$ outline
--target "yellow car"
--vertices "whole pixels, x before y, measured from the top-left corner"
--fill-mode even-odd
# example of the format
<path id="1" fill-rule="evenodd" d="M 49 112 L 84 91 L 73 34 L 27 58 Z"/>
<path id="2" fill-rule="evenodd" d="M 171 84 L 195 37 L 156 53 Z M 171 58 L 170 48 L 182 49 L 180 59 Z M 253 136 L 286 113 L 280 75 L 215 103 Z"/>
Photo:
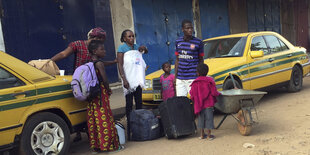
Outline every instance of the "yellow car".
<path id="1" fill-rule="evenodd" d="M 67 154 L 70 143 L 70 134 L 86 126 L 86 102 L 77 101 L 73 96 L 70 84 L 73 76 L 59 76 L 53 77 L 1 51 L 0 52 L 0 152 L 14 147 L 15 145 L 19 146 L 19 154 L 23 154 L 27 155 L 34 154 Z"/>
<path id="2" fill-rule="evenodd" d="M 246 33 L 229 35 L 203 40 L 204 46 L 204 63 L 209 66 L 209 71 L 208 75 L 213 77 L 216 83 L 218 90 L 224 90 L 234 88 L 234 86 L 230 74 L 231 74 L 237 87 L 250 90 L 264 90 L 275 87 L 281 87 L 285 86 L 289 92 L 295 92 L 301 90 L 304 76 L 309 73 L 310 67 L 309 59 L 305 48 L 293 46 L 292 44 L 280 35 L 274 32 L 252 32 Z M 146 87 L 143 91 L 143 105 L 156 105 L 161 102 L 161 85 L 159 81 L 160 75 L 164 73 L 161 69 L 146 76 Z"/>

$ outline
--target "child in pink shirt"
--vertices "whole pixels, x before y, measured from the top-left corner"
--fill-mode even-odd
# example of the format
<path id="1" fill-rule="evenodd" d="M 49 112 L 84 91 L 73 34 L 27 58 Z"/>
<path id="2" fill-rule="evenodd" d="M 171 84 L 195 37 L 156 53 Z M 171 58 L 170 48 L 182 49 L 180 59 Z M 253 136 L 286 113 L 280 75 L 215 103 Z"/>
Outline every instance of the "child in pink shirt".
<path id="1" fill-rule="evenodd" d="M 163 101 L 166 101 L 167 99 L 175 96 L 175 91 L 174 82 L 173 82 L 175 77 L 174 74 L 170 74 L 171 70 L 171 64 L 168 62 L 164 62 L 166 63 L 162 64 L 162 68 L 165 73 L 164 74 L 160 76 L 160 82 L 162 85 L 162 97 Z"/>
<path id="2" fill-rule="evenodd" d="M 216 96 L 219 96 L 220 94 L 217 90 L 215 82 L 212 77 L 206 76 L 209 70 L 208 66 L 205 64 L 198 64 L 197 68 L 197 72 L 198 76 L 192 83 L 190 92 L 191 98 L 194 104 L 194 113 L 199 116 L 198 117 L 198 128 L 201 128 L 201 136 L 198 138 L 202 139 L 206 138 L 209 140 L 211 140 L 215 138 L 211 133 L 211 129 L 214 129 L 213 114 L 214 109 L 214 105 L 216 102 Z M 207 131 L 207 135 L 205 135 L 204 129 L 208 130 Z"/>

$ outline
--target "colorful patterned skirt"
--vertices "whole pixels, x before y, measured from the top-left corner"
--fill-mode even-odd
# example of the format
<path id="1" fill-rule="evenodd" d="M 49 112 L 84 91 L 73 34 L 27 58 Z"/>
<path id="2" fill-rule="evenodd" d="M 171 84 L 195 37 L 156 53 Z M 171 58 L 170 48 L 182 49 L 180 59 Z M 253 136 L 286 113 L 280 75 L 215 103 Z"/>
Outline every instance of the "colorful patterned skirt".
<path id="1" fill-rule="evenodd" d="M 87 119 L 88 129 L 89 135 L 90 147 L 94 149 L 99 149 L 102 151 L 113 151 L 118 149 L 119 147 L 119 142 L 117 132 L 115 125 L 114 120 L 111 109 L 110 110 L 109 97 L 107 91 L 101 83 L 101 100 L 99 95 L 96 99 L 95 97 L 88 105 L 87 108 Z"/>

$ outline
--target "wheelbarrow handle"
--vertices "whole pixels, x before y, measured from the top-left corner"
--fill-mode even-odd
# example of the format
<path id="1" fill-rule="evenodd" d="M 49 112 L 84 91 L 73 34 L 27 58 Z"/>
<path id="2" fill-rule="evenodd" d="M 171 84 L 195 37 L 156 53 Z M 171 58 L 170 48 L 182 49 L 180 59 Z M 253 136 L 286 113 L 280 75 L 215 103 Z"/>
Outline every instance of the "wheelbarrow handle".
<path id="1" fill-rule="evenodd" d="M 229 75 L 231 77 L 235 90 L 237 87 L 233 76 L 230 72 Z"/>

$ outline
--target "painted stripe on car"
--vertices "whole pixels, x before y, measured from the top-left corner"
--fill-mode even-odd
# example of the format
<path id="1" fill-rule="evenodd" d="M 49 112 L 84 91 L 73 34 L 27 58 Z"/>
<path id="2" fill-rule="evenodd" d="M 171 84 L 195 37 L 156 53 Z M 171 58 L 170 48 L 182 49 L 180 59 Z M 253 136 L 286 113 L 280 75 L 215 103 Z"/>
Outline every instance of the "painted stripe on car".
<path id="1" fill-rule="evenodd" d="M 23 102 L 14 103 L 6 105 L 0 106 L 0 111 L 4 111 L 13 109 L 20 108 L 28 106 L 31 106 L 33 104 L 39 104 L 51 101 L 67 98 L 69 98 L 73 97 L 73 94 L 71 93 L 66 93 L 68 94 L 64 94 L 53 96 L 42 98 L 40 98 L 36 100 L 23 101 Z"/>
<path id="2" fill-rule="evenodd" d="M 279 70 L 272 72 L 267 73 L 256 76 L 255 76 L 248 78 L 243 79 L 242 82 L 245 82 L 251 80 L 257 79 L 263 77 L 268 76 L 282 72 L 289 70 L 293 69 L 292 68 L 291 66 L 290 68 L 286 68 L 286 69 Z"/>
<path id="3" fill-rule="evenodd" d="M 71 89 L 71 85 L 67 84 L 65 85 L 55 86 L 51 87 L 43 88 L 38 89 L 38 95 L 49 93 L 61 91 L 67 90 Z"/>
<path id="4" fill-rule="evenodd" d="M 263 70 L 275 67 L 275 66 L 279 66 L 288 63 L 293 62 L 293 61 L 306 59 L 305 55 L 300 57 L 297 57 L 285 60 L 270 64 L 253 68 L 250 69 L 250 73 L 252 73 Z M 242 65 L 229 69 L 228 69 L 224 71 L 211 75 L 214 79 L 215 78 L 215 83 L 216 82 L 224 80 L 226 76 L 221 77 L 217 78 L 214 77 L 227 73 L 238 70 L 243 67 L 246 68 L 247 64 L 243 65 Z M 251 66 L 258 65 L 267 61 L 268 61 L 268 59 L 264 59 L 264 60 L 259 61 L 248 64 L 249 68 Z M 248 70 L 244 70 L 236 73 L 240 76 L 242 75 L 246 76 L 245 75 L 249 74 Z M 288 58 L 286 56 L 290 54 L 286 54 L 285 56 L 279 56 L 274 58 L 279 60 L 280 57 Z M 303 52 L 296 52 L 299 53 L 298 55 L 303 54 L 305 53 Z M 294 53 L 294 55 L 296 55 L 298 54 Z"/>
<path id="5" fill-rule="evenodd" d="M 66 85 L 62 85 L 58 86 L 49 87 L 37 89 L 38 96 L 39 95 L 50 93 L 53 93 L 61 91 L 69 90 L 71 89 L 71 85 L 67 84 Z M 0 95 L 0 102 L 5 101 L 7 101 L 17 99 L 11 94 L 3 94 L 5 95 Z M 36 96 L 34 95 L 36 95 L 36 91 L 35 89 L 34 90 L 30 90 L 26 91 L 29 92 L 26 97 Z"/>

